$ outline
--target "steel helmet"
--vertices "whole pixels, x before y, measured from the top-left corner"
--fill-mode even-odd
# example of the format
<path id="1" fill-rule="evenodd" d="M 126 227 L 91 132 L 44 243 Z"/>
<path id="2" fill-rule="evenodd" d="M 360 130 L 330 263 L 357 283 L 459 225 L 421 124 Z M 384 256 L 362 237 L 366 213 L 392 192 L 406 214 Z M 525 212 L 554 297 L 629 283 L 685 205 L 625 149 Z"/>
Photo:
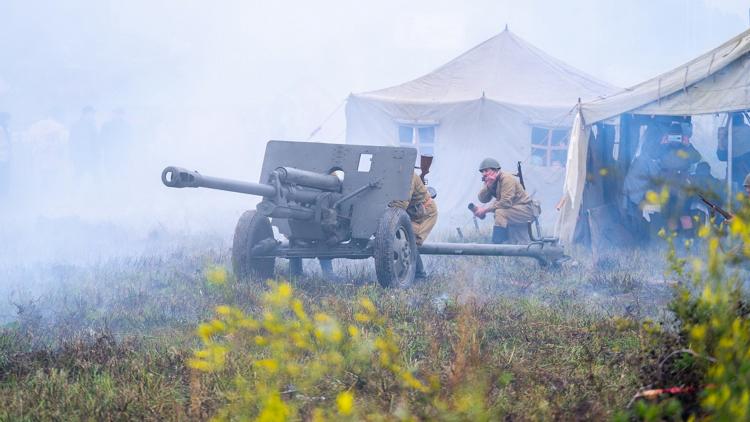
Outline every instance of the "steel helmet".
<path id="1" fill-rule="evenodd" d="M 480 164 L 479 169 L 480 173 L 482 170 L 491 168 L 494 169 L 498 169 L 501 167 L 498 161 L 492 158 L 484 158 Z"/>
<path id="2" fill-rule="evenodd" d="M 745 178 L 744 180 L 743 187 L 745 187 L 750 186 L 750 172 Z"/>

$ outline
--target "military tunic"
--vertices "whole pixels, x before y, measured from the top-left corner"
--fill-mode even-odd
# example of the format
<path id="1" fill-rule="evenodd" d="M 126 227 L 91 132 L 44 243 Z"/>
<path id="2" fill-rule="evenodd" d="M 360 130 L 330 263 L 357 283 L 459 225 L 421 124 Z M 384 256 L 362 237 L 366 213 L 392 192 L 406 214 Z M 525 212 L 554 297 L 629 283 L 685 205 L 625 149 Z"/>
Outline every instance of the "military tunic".
<path id="1" fill-rule="evenodd" d="M 495 217 L 495 226 L 506 227 L 510 224 L 520 224 L 530 222 L 537 216 L 539 212 L 533 202 L 516 177 L 510 173 L 500 171 L 496 181 L 490 189 L 484 184 L 478 195 L 479 202 L 486 203 L 493 201 L 487 206 L 488 211 L 494 211 Z"/>
<path id="2" fill-rule="evenodd" d="M 435 201 L 430 196 L 425 185 L 417 175 L 413 174 L 410 190 L 410 200 L 392 201 L 389 206 L 405 209 L 411 220 L 413 229 L 415 236 L 417 245 L 422 245 L 436 223 L 438 211 Z"/>

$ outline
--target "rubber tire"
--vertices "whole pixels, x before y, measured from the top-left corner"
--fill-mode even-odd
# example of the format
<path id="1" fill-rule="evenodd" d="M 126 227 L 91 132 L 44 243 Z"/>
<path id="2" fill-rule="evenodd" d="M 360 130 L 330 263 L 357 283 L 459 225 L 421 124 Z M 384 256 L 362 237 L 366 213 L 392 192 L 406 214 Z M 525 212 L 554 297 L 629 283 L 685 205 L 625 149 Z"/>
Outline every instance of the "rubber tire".
<path id="1" fill-rule="evenodd" d="M 257 215 L 255 210 L 247 210 L 240 218 L 236 226 L 233 240 L 232 255 L 232 263 L 234 272 L 238 279 L 242 279 L 255 277 L 263 281 L 274 278 L 275 258 L 253 258 L 250 254 L 253 247 L 259 242 L 268 238 L 273 238 L 273 232 L 270 221 L 267 217 Z"/>
<path id="2" fill-rule="evenodd" d="M 388 208 L 380 219 L 375 235 L 373 252 L 378 282 L 384 287 L 407 288 L 413 283 L 415 277 L 417 249 L 411 221 L 407 213 L 402 208 Z"/>

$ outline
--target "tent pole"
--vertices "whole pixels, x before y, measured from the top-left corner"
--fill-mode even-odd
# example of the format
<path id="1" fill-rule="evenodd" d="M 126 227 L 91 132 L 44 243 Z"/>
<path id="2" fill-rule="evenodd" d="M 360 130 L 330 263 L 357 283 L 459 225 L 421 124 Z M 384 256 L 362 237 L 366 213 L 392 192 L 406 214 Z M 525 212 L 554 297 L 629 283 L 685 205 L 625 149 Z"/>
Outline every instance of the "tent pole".
<path id="1" fill-rule="evenodd" d="M 728 194 L 727 199 L 727 209 L 730 213 L 732 210 L 733 184 L 732 182 L 733 176 L 733 167 L 732 163 L 733 159 L 733 130 L 732 113 L 728 113 L 727 138 L 727 190 Z"/>

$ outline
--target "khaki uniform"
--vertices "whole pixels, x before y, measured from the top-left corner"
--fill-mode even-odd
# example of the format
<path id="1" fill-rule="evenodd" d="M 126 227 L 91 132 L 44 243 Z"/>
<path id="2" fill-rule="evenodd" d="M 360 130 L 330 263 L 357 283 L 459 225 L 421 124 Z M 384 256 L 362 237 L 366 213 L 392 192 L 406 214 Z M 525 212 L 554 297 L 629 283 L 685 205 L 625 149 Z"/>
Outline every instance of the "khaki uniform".
<path id="1" fill-rule="evenodd" d="M 488 210 L 494 211 L 495 217 L 495 225 L 501 227 L 506 227 L 510 224 L 519 224 L 526 223 L 532 220 L 541 212 L 523 188 L 518 179 L 510 173 L 501 171 L 498 175 L 497 180 L 491 189 L 484 184 L 478 195 L 479 202 L 486 203 L 491 201 L 493 197 L 497 199 L 489 204 Z"/>
<path id="2" fill-rule="evenodd" d="M 413 229 L 415 236 L 417 245 L 422 245 L 436 223 L 438 212 L 436 203 L 430 196 L 425 185 L 417 175 L 413 174 L 410 191 L 410 200 L 392 201 L 389 206 L 405 209 L 411 220 Z"/>

